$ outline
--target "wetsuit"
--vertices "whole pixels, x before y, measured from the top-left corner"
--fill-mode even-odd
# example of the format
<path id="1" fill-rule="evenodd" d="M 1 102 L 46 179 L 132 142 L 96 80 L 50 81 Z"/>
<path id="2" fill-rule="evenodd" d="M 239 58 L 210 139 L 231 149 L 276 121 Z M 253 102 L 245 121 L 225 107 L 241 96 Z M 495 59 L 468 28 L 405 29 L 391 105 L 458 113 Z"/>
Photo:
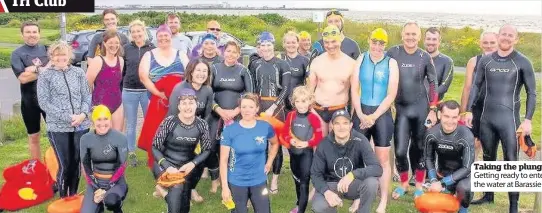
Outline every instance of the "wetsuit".
<path id="1" fill-rule="evenodd" d="M 290 87 L 291 81 L 291 72 L 290 67 L 287 62 L 276 57 L 274 57 L 267 62 L 263 57 L 255 61 L 249 69 L 254 79 L 255 91 L 260 97 L 260 111 L 263 112 L 274 104 L 277 106 L 273 116 L 282 121 L 285 119 L 285 106 L 284 104 L 291 89 Z M 280 174 L 283 161 L 283 155 L 280 147 L 273 164 L 273 174 Z"/>
<path id="2" fill-rule="evenodd" d="M 417 182 L 422 182 L 425 176 L 425 172 L 424 163 L 422 159 L 423 153 L 423 139 L 426 129 L 425 123 L 429 112 L 429 106 L 436 107 L 438 101 L 437 84 L 437 76 L 429 54 L 419 48 L 412 54 L 408 54 L 402 44 L 388 49 L 387 56 L 393 58 L 397 61 L 399 68 L 399 78 L 398 93 L 395 102 L 395 106 L 397 111 L 396 116 L 394 136 L 394 142 L 396 158 L 396 167 L 400 175 L 401 183 L 408 180 L 409 159 L 407 157 L 407 152 L 410 159 L 410 165 L 412 170 L 416 169 L 416 178 Z M 429 91 L 425 89 L 424 82 L 427 77 L 429 84 Z"/>
<path id="3" fill-rule="evenodd" d="M 203 55 L 199 57 L 201 58 L 201 59 L 210 65 L 223 62 L 224 60 L 224 58 L 219 55 L 215 55 L 214 57 L 210 58 L 208 58 Z"/>
<path id="4" fill-rule="evenodd" d="M 116 60 L 117 60 L 116 64 L 113 66 L 108 65 L 102 56 L 98 56 L 102 59 L 102 66 L 95 79 L 94 84 L 94 89 L 92 95 L 92 102 L 93 106 L 96 106 L 102 104 L 108 107 L 111 112 L 114 113 L 121 106 L 122 102 L 122 91 L 119 87 L 121 86 L 122 74 L 121 66 L 120 57 L 117 56 Z"/>
<path id="5" fill-rule="evenodd" d="M 313 152 L 313 148 L 317 146 L 322 139 L 323 135 L 320 121 L 317 114 L 311 113 L 313 112 L 300 113 L 296 111 L 292 111 L 288 113 L 282 135 L 283 135 L 284 141 L 290 142 L 290 140 L 294 138 L 299 141 L 308 142 L 309 146 L 303 149 L 299 149 L 291 146 L 289 150 L 290 156 L 290 164 L 296 189 L 298 212 L 304 213 L 307 207 L 309 191 L 310 173 L 310 168 L 312 164 Z"/>
<path id="6" fill-rule="evenodd" d="M 363 61 L 359 69 L 359 82 L 361 90 L 361 109 L 363 114 L 369 115 L 375 112 L 386 97 L 388 92 L 390 70 L 389 65 L 390 57 L 386 56 L 381 60 L 375 63 L 371 58 L 369 52 L 366 52 L 363 57 Z M 376 147 L 387 147 L 391 146 L 391 141 L 393 134 L 393 127 L 394 127 L 391 109 L 388 110 L 378 118 L 377 118 L 373 126 L 367 129 L 359 129 L 360 121 L 358 116 L 354 114 L 353 118 L 354 128 L 358 130 L 362 133 L 369 139 L 372 137 Z"/>
<path id="7" fill-rule="evenodd" d="M 240 97 L 244 93 L 254 91 L 253 80 L 248 70 L 241 64 L 236 64 L 232 66 L 227 66 L 224 62 L 211 65 L 212 77 L 213 75 L 211 86 L 214 92 L 212 109 L 216 109 L 216 107 L 229 110 L 234 109 L 238 107 Z M 219 139 L 224 123 L 220 117 L 216 112 L 212 112 L 209 121 L 210 133 L 213 144 L 210 157 L 207 159 L 206 166 L 209 170 L 210 175 L 212 180 L 217 180 L 219 177 L 219 173 L 218 169 L 219 165 L 219 160 L 218 156 L 219 152 Z"/>
<path id="8" fill-rule="evenodd" d="M 275 133 L 271 125 L 264 121 L 257 120 L 255 126 L 251 128 L 245 128 L 236 122 L 224 128 L 222 138 L 220 142 L 221 146 L 226 146 L 230 148 L 228 164 L 227 178 L 232 197 L 236 207 L 234 213 L 247 213 L 247 201 L 250 200 L 255 212 L 262 213 L 267 213 L 271 212 L 268 194 L 262 192 L 267 189 L 267 176 L 264 171 L 268 155 L 266 153 L 268 145 L 268 140 L 275 137 Z"/>
<path id="9" fill-rule="evenodd" d="M 453 71 L 454 65 L 453 60 L 448 56 L 444 54 L 440 53 L 436 56 L 432 58 L 434 64 L 437 77 L 438 85 L 437 89 L 439 100 L 440 101 L 444 98 L 445 94 L 448 90 L 453 80 Z M 428 80 L 424 81 L 424 82 L 426 86 L 426 89 L 429 89 Z"/>
<path id="10" fill-rule="evenodd" d="M 484 104 L 485 91 L 486 89 L 485 83 L 485 79 L 483 79 L 482 82 L 481 86 L 479 88 L 477 97 L 478 97 L 474 102 L 472 108 L 472 113 L 473 117 L 472 122 L 472 129 L 471 129 L 474 136 L 474 137 L 479 138 L 480 128 L 480 121 Z M 476 63 L 474 69 L 472 81 L 473 83 L 476 78 L 476 74 L 477 68 L 481 59 L 483 55 L 477 55 L 476 58 Z M 472 92 L 472 87 L 474 87 L 474 82 L 471 86 L 471 91 L 469 95 L 469 97 L 474 95 Z"/>
<path id="11" fill-rule="evenodd" d="M 85 73 L 80 67 L 70 66 L 66 70 L 61 71 L 49 68 L 41 72 L 38 80 L 37 87 L 38 102 L 40 106 L 48 115 L 46 119 L 47 134 L 52 147 L 55 151 L 59 167 L 57 175 L 57 185 L 60 198 L 76 195 L 78 190 L 80 175 L 80 160 L 79 156 L 80 138 L 89 131 L 90 125 L 89 115 L 91 106 L 91 95 L 88 83 L 86 79 Z M 72 115 L 80 115 L 82 112 L 88 117 L 84 119 L 79 126 L 72 126 Z"/>
<path id="12" fill-rule="evenodd" d="M 153 142 L 152 152 L 155 159 L 155 163 L 153 170 L 155 177 L 159 177 L 167 168 L 172 167 L 178 169 L 184 165 L 191 162 L 197 166 L 203 163 L 210 153 L 211 143 L 207 122 L 197 116 L 192 124 L 185 124 L 179 119 L 177 115 L 172 115 L 165 118 L 161 124 Z M 165 198 L 168 208 L 168 213 L 186 213 L 190 212 L 190 206 L 192 183 L 191 183 L 194 173 L 190 172 L 183 184 L 176 185 L 170 188 L 168 193 Z M 195 149 L 198 143 L 201 144 L 201 153 L 196 153 Z"/>
<path id="13" fill-rule="evenodd" d="M 104 212 L 104 205 L 110 211 L 117 213 L 121 213 L 123 200 L 125 199 L 128 191 L 128 187 L 124 175 L 127 164 L 126 161 L 128 153 L 127 138 L 121 132 L 111 129 L 104 135 L 98 135 L 93 131 L 86 134 L 81 137 L 80 157 L 82 165 L 85 171 L 85 176 L 87 183 L 86 191 L 81 209 L 81 213 L 89 213 Z M 98 189 L 102 189 L 106 191 L 103 201 L 100 203 L 94 203 L 94 194 Z"/>
<path id="14" fill-rule="evenodd" d="M 484 100 L 483 109 L 480 121 L 480 139 L 483 149 L 483 157 L 484 161 L 495 161 L 497 157 L 497 153 L 498 141 L 502 141 L 504 161 L 514 161 L 518 160 L 518 144 L 516 135 L 516 131 L 520 124 L 520 92 L 523 86 L 525 86 L 527 95 L 525 119 L 532 119 L 535 110 L 536 102 L 536 85 L 534 72 L 531 62 L 522 54 L 515 50 L 507 56 L 503 57 L 499 56 L 497 52 L 482 57 L 477 67 L 475 80 L 471 93 L 467 107 L 468 112 L 472 111 L 472 106 L 475 100 L 477 100 L 481 84 L 485 81 L 486 90 Z M 519 197 L 519 192 L 509 192 L 510 212 L 517 212 L 517 204 Z M 493 201 L 493 192 L 487 192 L 486 195 Z"/>
<path id="15" fill-rule="evenodd" d="M 474 138 L 471 132 L 466 126 L 460 125 L 451 133 L 445 133 L 440 123 L 427 130 L 424 141 L 425 145 L 424 152 L 425 163 L 428 171 L 428 178 L 432 184 L 440 180 L 446 190 L 457 193 L 458 200 L 460 200 L 462 208 L 467 209 L 473 197 L 473 194 L 470 189 L 471 184 L 470 179 L 471 166 L 475 160 L 474 143 Z M 435 166 L 435 160 L 438 155 L 438 172 Z"/>
<path id="16" fill-rule="evenodd" d="M 304 85 L 306 78 L 308 78 L 309 74 L 308 72 L 309 58 L 306 57 L 299 54 L 294 58 L 290 58 L 287 54 L 281 54 L 279 58 L 286 61 L 290 67 L 291 76 L 290 81 L 290 92 L 287 97 L 289 97 L 292 95 L 293 89 L 300 85 Z M 286 109 L 289 111 L 294 109 L 292 103 L 290 102 L 290 98 L 287 98 L 286 101 Z"/>
<path id="17" fill-rule="evenodd" d="M 38 103 L 36 90 L 37 80 L 35 80 L 24 84 L 20 84 L 21 100 L 21 114 L 28 134 L 34 134 L 40 132 L 41 115 L 45 119 L 46 114 L 40 107 Z M 34 65 L 32 61 L 37 58 L 40 60 L 43 66 L 47 65 L 49 58 L 47 52 L 47 47 L 39 44 L 34 46 L 25 45 L 21 46 L 14 50 L 11 55 L 11 66 L 13 72 L 17 78 L 25 71 L 25 68 Z"/>
<path id="18" fill-rule="evenodd" d="M 313 198 L 312 203 L 314 212 L 319 213 L 336 213 L 337 209 L 329 206 L 325 198 L 324 194 L 328 189 L 343 198 L 352 200 L 360 198 L 360 205 L 357 212 L 364 213 L 369 213 L 377 192 L 378 186 L 378 179 L 382 174 L 382 168 L 366 137 L 354 130 L 351 130 L 350 140 L 343 145 L 341 145 L 335 141 L 334 133 L 332 132 L 321 141 L 315 152 L 311 168 L 311 176 L 312 182 L 316 191 Z M 337 189 L 338 182 L 350 173 L 353 173 L 354 179 L 348 188 L 348 193 L 339 193 Z"/>

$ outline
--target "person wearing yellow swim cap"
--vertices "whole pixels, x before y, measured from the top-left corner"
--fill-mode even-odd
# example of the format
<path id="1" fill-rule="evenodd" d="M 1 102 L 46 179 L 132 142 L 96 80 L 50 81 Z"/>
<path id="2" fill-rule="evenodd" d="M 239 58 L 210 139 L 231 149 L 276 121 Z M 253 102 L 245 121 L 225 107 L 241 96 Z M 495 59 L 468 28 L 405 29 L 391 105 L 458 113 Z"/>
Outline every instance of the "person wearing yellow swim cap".
<path id="1" fill-rule="evenodd" d="M 308 58 L 310 57 L 311 53 L 311 47 L 312 43 L 311 36 L 307 31 L 301 31 L 298 36 L 299 38 L 299 46 L 298 50 L 299 54 L 300 54 Z"/>
<path id="2" fill-rule="evenodd" d="M 126 136 L 121 132 L 112 128 L 112 115 L 108 107 L 104 105 L 98 105 L 94 107 L 91 115 L 91 119 L 93 123 L 94 130 L 87 133 L 81 137 L 80 150 L 79 154 L 84 171 L 85 178 L 87 183 L 86 190 L 81 208 L 81 212 L 96 212 L 104 206 L 110 211 L 115 212 L 123 212 L 122 207 L 123 200 L 126 198 L 128 186 L 124 177 L 125 170 L 127 166 L 128 148 L 128 141 Z"/>
<path id="3" fill-rule="evenodd" d="M 371 32 L 368 38 L 369 50 L 361 55 L 355 68 L 353 79 L 356 83 L 352 85 L 351 91 L 357 91 L 352 96 L 352 104 L 355 112 L 352 119 L 354 124 L 353 128 L 364 134 L 369 139 L 373 138 L 375 152 L 378 158 L 383 171 L 382 176 L 379 182 L 381 191 L 380 202 L 376 210 L 377 213 L 385 213 L 388 200 L 388 195 L 392 169 L 389 160 L 389 155 L 391 147 L 391 141 L 393 134 L 392 130 L 394 126 L 392 115 L 390 110 L 392 102 L 396 99 L 399 77 L 398 66 L 396 60 L 386 56 L 384 51 L 389 39 L 387 33 L 383 28 L 378 28 Z"/>
<path id="4" fill-rule="evenodd" d="M 341 42 L 341 51 L 355 60 L 358 58 L 361 53 L 358 43 L 352 39 L 345 36 L 344 33 L 344 16 L 340 11 L 336 10 L 330 10 L 326 15 L 326 22 L 328 26 L 336 26 L 343 38 Z M 321 39 L 313 44 L 313 50 L 311 54 L 311 61 L 316 57 L 325 52 L 324 44 L 323 39 Z"/>

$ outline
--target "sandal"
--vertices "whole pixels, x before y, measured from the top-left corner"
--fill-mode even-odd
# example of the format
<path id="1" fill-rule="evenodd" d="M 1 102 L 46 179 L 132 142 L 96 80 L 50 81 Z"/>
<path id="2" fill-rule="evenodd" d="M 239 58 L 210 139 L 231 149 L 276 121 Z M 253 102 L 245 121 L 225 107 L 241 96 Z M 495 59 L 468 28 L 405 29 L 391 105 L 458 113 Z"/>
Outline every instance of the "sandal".
<path id="1" fill-rule="evenodd" d="M 396 187 L 392 194 L 392 199 L 393 197 L 393 195 L 394 193 L 398 195 L 397 198 L 393 198 L 395 199 L 399 199 L 401 197 L 406 194 L 406 193 L 405 189 L 401 187 L 397 187 L 397 189 Z"/>
<path id="2" fill-rule="evenodd" d="M 271 194 L 276 195 L 274 194 L 278 194 L 278 188 L 274 189 L 271 189 L 269 190 Z"/>
<path id="3" fill-rule="evenodd" d="M 424 194 L 424 191 L 421 189 L 416 189 L 414 192 L 414 198 L 416 198 Z"/>

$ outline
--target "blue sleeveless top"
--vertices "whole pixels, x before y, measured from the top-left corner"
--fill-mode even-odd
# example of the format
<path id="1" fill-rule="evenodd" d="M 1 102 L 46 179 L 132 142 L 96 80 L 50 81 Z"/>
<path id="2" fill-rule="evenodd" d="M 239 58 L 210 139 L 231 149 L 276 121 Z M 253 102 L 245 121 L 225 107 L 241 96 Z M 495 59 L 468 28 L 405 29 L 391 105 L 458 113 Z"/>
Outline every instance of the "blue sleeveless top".
<path id="1" fill-rule="evenodd" d="M 150 79 L 154 82 L 156 82 L 162 78 L 164 76 L 170 74 L 179 74 L 184 75 L 184 67 L 179 57 L 179 51 L 177 51 L 175 58 L 175 60 L 168 66 L 163 66 L 159 64 L 156 60 L 154 55 L 152 51 L 150 51 L 151 57 L 151 61 L 149 75 Z"/>
<path id="2" fill-rule="evenodd" d="M 366 52 L 364 55 L 363 61 L 359 69 L 359 77 L 361 92 L 361 104 L 369 106 L 379 106 L 383 100 L 387 95 L 387 91 L 388 87 L 390 70 L 389 69 L 389 62 L 390 58 L 388 56 L 384 56 L 384 58 L 375 64 L 370 57 L 369 52 Z"/>

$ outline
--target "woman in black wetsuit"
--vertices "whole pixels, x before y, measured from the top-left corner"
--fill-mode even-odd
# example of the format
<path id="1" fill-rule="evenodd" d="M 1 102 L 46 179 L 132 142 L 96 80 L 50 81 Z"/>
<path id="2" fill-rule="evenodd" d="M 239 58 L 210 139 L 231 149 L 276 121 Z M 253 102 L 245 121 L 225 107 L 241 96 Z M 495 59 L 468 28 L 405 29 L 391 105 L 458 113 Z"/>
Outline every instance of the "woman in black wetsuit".
<path id="1" fill-rule="evenodd" d="M 171 115 L 165 118 L 161 124 L 153 141 L 152 153 L 156 161 L 154 166 L 153 171 L 160 173 L 166 172 L 171 174 L 183 172 L 187 175 L 184 183 L 175 185 L 168 189 L 165 199 L 168 207 L 168 213 L 186 213 L 190 212 L 190 205 L 192 182 L 194 173 L 191 173 L 195 167 L 203 163 L 210 153 L 211 143 L 207 122 L 196 116 L 197 104 L 196 91 L 186 88 L 180 92 L 180 99 L 178 107 L 180 112 L 176 115 Z"/>
<path id="2" fill-rule="evenodd" d="M 126 136 L 120 132 L 111 128 L 112 124 L 111 119 L 111 113 L 106 105 L 99 105 L 94 108 L 92 115 L 94 130 L 85 134 L 81 137 L 80 158 L 85 172 L 85 176 L 87 183 L 86 191 L 81 209 L 81 213 L 91 213 L 104 212 L 104 207 L 115 213 L 122 213 L 122 203 L 126 196 L 128 191 L 128 187 L 124 177 L 124 173 L 127 165 L 126 161 L 128 153 L 128 144 Z"/>
<path id="3" fill-rule="evenodd" d="M 219 176 L 219 160 L 218 156 L 219 148 L 219 139 L 224 124 L 232 123 L 234 119 L 239 117 L 240 110 L 238 101 L 242 94 L 246 92 L 253 92 L 253 81 L 247 68 L 237 62 L 240 55 L 240 45 L 234 41 L 230 41 L 226 45 L 224 53 L 225 58 L 224 62 L 211 65 L 211 69 L 213 77 L 211 84 L 214 94 L 212 108 L 213 112 L 209 120 L 210 133 L 213 144 L 211 154 L 206 163 L 212 180 L 211 192 L 215 194 L 220 183 Z"/>
<path id="4" fill-rule="evenodd" d="M 308 72 L 309 58 L 302 55 L 298 52 L 300 38 L 295 32 L 289 31 L 284 35 L 283 40 L 283 46 L 285 50 L 285 54 L 280 54 L 279 57 L 284 60 L 289 64 L 291 73 L 290 84 L 289 88 L 292 89 L 305 84 L 305 81 L 308 76 Z M 293 105 L 288 97 L 286 101 L 286 108 L 289 112 L 293 109 Z M 292 93 L 290 90 L 289 97 L 290 97 Z"/>
<path id="5" fill-rule="evenodd" d="M 257 42 L 261 54 L 261 58 L 254 61 L 249 68 L 250 72 L 254 79 L 254 88 L 256 88 L 255 93 L 259 95 L 261 105 L 260 110 L 265 113 L 266 116 L 273 116 L 282 121 L 285 119 L 285 102 L 289 93 L 289 89 L 291 81 L 290 78 L 291 74 L 290 67 L 287 62 L 279 58 L 275 57 L 274 48 L 275 39 L 272 33 L 264 32 L 259 35 Z M 283 161 L 282 152 L 280 148 L 273 165 L 273 176 L 271 184 L 270 191 L 273 194 L 278 193 L 278 179 Z"/>
<path id="6" fill-rule="evenodd" d="M 178 106 L 181 93 L 186 88 L 195 90 L 197 102 L 196 116 L 207 121 L 211 114 L 211 108 L 213 100 L 213 92 L 210 86 L 210 68 L 209 64 L 205 62 L 203 58 L 199 58 L 197 59 L 193 59 L 187 66 L 185 73 L 185 81 L 177 84 L 174 88 L 170 96 L 168 115 L 176 115 L 180 112 Z M 195 188 L 200 179 L 201 175 L 203 172 L 203 165 L 199 165 L 193 172 L 192 189 L 192 200 L 198 202 L 202 202 L 203 198 L 198 194 Z"/>

